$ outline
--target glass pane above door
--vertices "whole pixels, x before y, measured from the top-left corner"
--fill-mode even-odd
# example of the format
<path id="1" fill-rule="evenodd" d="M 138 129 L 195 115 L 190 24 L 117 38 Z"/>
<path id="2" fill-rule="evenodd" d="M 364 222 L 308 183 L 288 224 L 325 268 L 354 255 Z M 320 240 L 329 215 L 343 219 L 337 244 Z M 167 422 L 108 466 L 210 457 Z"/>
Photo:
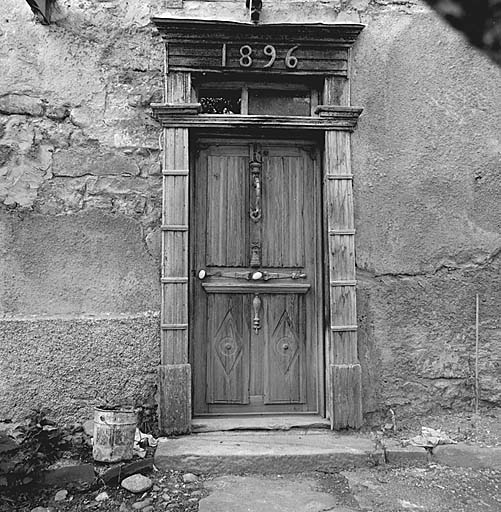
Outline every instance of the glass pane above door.
<path id="1" fill-rule="evenodd" d="M 253 115 L 295 116 L 310 116 L 311 110 L 311 98 L 310 91 L 294 91 L 274 90 L 250 89 L 248 97 L 248 114 Z"/>

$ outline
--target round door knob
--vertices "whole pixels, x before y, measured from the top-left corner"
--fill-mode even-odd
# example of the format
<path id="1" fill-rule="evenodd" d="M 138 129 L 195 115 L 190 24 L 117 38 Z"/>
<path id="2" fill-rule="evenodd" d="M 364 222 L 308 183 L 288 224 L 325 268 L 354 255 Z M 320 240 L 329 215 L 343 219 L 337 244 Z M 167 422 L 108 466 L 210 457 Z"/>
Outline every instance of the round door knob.
<path id="1" fill-rule="evenodd" d="M 225 346 L 226 351 L 230 351 L 232 348 L 232 347 L 231 343 L 226 343 Z"/>
<path id="2" fill-rule="evenodd" d="M 207 273 L 205 269 L 201 269 L 198 273 L 198 277 L 201 281 L 202 280 L 206 277 Z"/>
<path id="3" fill-rule="evenodd" d="M 263 277 L 263 273 L 259 271 L 257 271 L 252 274 L 252 280 L 259 280 Z"/>
<path id="4" fill-rule="evenodd" d="M 289 349 L 289 345 L 286 343 L 284 343 L 282 347 L 284 351 L 285 351 Z"/>

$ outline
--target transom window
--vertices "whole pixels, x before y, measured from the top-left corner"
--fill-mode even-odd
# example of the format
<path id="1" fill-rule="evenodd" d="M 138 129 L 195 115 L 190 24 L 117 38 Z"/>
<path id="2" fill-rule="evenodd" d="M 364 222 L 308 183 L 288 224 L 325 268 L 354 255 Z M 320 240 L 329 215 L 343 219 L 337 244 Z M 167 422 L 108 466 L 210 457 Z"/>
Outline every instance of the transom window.
<path id="1" fill-rule="evenodd" d="M 194 95 L 194 100 L 200 102 L 202 106 L 202 114 L 214 114 L 229 115 L 233 114 L 252 115 L 288 116 L 312 116 L 319 103 L 320 85 L 313 82 L 282 82 L 236 81 L 232 82 L 208 79 L 202 76 L 195 80 Z"/>

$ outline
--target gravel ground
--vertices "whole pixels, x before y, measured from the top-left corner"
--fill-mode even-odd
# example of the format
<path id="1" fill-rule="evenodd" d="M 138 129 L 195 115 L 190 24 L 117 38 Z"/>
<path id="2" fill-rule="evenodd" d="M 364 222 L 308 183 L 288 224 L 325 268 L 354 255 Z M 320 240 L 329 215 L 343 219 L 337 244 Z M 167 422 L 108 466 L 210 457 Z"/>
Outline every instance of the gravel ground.
<path id="1" fill-rule="evenodd" d="M 410 467 L 382 466 L 332 473 L 318 473 L 303 476 L 317 479 L 319 488 L 335 494 L 338 503 L 348 510 L 380 512 L 405 512 L 410 510 L 426 512 L 501 512 L 501 472 L 485 469 L 477 470 L 447 467 L 433 464 L 423 467 Z M 41 488 L 29 487 L 22 490 L 7 491 L 0 495 L 0 512 L 30 512 L 37 507 L 43 507 L 35 512 L 68 512 L 72 511 L 127 512 L 140 509 L 136 503 L 142 503 L 144 512 L 170 511 L 175 512 L 198 512 L 198 502 L 209 493 L 204 487 L 204 480 L 211 479 L 210 475 L 200 475 L 192 482 L 187 482 L 184 473 L 151 471 L 148 475 L 153 482 L 153 489 L 141 495 L 135 495 L 117 486 L 105 486 L 82 489 L 69 485 L 58 488 Z M 442 430 L 455 440 L 483 447 L 501 446 L 501 410 L 490 410 L 478 415 L 463 413 L 447 413 L 406 421 L 397 421 L 397 432 L 393 435 L 400 439 L 408 439 L 420 433 L 421 425 Z M 55 493 L 63 488 L 69 492 L 64 501 L 54 502 Z M 95 497 L 104 492 L 109 496 L 104 501 L 96 501 Z"/>
<path id="2" fill-rule="evenodd" d="M 357 510 L 380 512 L 403 512 L 408 510 L 427 512 L 501 512 L 501 472 L 486 469 L 478 470 L 463 468 L 452 468 L 432 464 L 424 468 L 398 468 L 382 467 L 344 472 L 340 473 L 348 480 L 351 493 L 358 505 Z"/>
<path id="3" fill-rule="evenodd" d="M 42 512 L 75 512 L 88 511 L 111 512 L 126 512 L 137 510 L 132 506 L 137 502 L 144 503 L 146 499 L 150 501 L 144 507 L 150 506 L 154 507 L 145 511 L 192 512 L 198 511 L 198 501 L 207 493 L 203 488 L 203 481 L 200 477 L 193 482 L 188 483 L 184 482 L 182 473 L 172 471 L 168 472 L 153 471 L 146 475 L 154 482 L 151 491 L 136 495 L 118 486 L 101 487 L 81 492 L 70 485 L 58 488 L 43 489 L 30 487 L 21 492 L 10 493 L 5 496 L 0 496 L 0 512 L 31 512 L 36 506 L 47 507 Z M 54 498 L 57 492 L 62 489 L 68 490 L 68 495 L 63 501 L 55 502 Z M 96 497 L 105 491 L 109 498 L 102 501 L 96 501 Z"/>

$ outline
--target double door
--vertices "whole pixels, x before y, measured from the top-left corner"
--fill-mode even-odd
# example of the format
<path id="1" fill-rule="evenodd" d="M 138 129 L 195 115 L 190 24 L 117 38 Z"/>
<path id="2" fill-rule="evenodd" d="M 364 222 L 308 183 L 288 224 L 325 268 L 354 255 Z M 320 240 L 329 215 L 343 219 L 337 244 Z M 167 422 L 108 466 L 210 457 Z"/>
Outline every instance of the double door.
<path id="1" fill-rule="evenodd" d="M 190 313 L 190 348 L 193 373 L 194 414 L 317 412 L 320 406 L 321 381 L 319 377 L 321 362 L 321 288 L 320 284 L 321 252 L 319 160 L 316 145 L 308 142 L 233 140 L 199 140 L 196 149 L 191 222 L 192 271 Z"/>

